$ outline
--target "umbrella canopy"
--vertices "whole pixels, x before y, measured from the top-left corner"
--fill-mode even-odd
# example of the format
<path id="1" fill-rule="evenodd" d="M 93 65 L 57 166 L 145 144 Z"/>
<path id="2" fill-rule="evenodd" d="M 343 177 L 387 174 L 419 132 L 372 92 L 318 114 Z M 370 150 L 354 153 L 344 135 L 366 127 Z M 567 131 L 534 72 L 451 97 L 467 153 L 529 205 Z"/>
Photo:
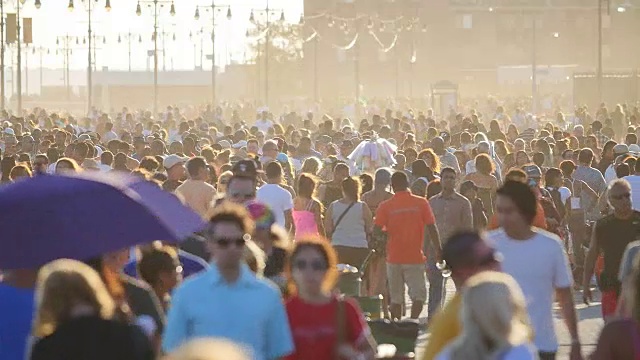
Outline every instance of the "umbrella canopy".
<path id="1" fill-rule="evenodd" d="M 85 173 L 74 176 L 41 175 L 14 183 L 0 188 L 0 268 L 5 270 L 37 267 L 57 258 L 68 258 L 82 260 L 106 253 L 157 240 L 176 242 L 203 228 L 204 224 L 200 216 L 181 203 L 177 197 L 164 191 L 156 185 L 136 177 L 98 173 Z"/>

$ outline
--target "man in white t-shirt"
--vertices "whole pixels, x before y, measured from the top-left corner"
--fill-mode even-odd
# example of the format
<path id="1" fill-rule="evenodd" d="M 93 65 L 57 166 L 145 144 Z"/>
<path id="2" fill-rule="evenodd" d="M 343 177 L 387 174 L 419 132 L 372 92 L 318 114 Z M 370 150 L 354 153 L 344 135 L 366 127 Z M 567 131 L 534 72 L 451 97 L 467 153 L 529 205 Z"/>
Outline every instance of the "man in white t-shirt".
<path id="1" fill-rule="evenodd" d="M 267 183 L 259 188 L 256 195 L 256 200 L 270 207 L 275 216 L 277 224 L 283 227 L 294 234 L 295 228 L 292 214 L 293 204 L 293 199 L 291 193 L 280 185 L 282 182 L 283 171 L 280 163 L 276 161 L 272 161 L 266 165 L 265 170 L 267 178 Z"/>
<path id="2" fill-rule="evenodd" d="M 259 118 L 256 121 L 255 126 L 261 131 L 266 134 L 267 133 L 269 128 L 273 127 L 274 123 L 270 120 L 268 118 L 268 113 L 265 111 L 263 111 Z"/>
<path id="3" fill-rule="evenodd" d="M 573 282 L 568 260 L 559 238 L 555 235 L 531 226 L 537 208 L 535 195 L 526 184 L 508 180 L 497 192 L 496 208 L 500 229 L 488 233 L 489 240 L 494 242 L 496 249 L 503 255 L 502 270 L 514 277 L 522 289 L 527 301 L 529 314 L 535 336 L 534 342 L 539 351 L 540 360 L 554 359 L 558 348 L 553 319 L 553 303 L 555 298 L 559 302 L 566 325 L 571 336 L 571 359 L 582 359 L 572 289 Z"/>

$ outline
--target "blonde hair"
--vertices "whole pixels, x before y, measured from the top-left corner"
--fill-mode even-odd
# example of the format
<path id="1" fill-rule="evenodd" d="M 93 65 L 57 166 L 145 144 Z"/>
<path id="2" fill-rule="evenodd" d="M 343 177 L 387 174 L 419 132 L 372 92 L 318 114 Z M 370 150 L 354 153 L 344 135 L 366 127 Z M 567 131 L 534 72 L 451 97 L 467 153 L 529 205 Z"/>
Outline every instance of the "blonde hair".
<path id="1" fill-rule="evenodd" d="M 502 352 L 511 347 L 527 343 L 531 337 L 531 330 L 527 313 L 525 299 L 520 287 L 510 275 L 498 272 L 489 271 L 476 274 L 468 280 L 462 292 L 462 309 L 460 315 L 463 326 L 462 334 L 452 343 L 451 354 L 451 360 L 474 359 L 493 359 Z"/>
<path id="2" fill-rule="evenodd" d="M 249 360 L 250 357 L 246 350 L 230 341 L 221 339 L 202 338 L 200 339 L 196 339 L 186 343 L 167 356 L 164 360 Z"/>
<path id="3" fill-rule="evenodd" d="M 100 276 L 93 268 L 79 261 L 67 259 L 60 259 L 49 263 L 42 267 L 38 275 L 36 290 L 36 307 L 34 323 L 32 329 L 33 336 L 40 338 L 53 334 L 58 326 L 71 318 L 74 307 L 78 305 L 90 306 L 97 315 L 105 319 L 112 319 L 115 309 L 115 304 Z"/>

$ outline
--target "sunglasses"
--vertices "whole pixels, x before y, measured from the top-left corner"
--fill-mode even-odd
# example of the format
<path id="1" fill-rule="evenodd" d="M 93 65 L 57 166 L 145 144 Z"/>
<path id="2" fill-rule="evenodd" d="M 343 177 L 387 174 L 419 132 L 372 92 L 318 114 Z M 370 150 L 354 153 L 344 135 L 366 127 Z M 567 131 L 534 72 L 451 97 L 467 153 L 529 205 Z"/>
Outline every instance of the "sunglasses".
<path id="1" fill-rule="evenodd" d="M 238 199 L 243 199 L 247 200 L 252 199 L 256 197 L 256 194 L 254 193 L 247 194 L 245 193 L 229 193 L 229 195 L 231 198 Z"/>
<path id="2" fill-rule="evenodd" d="M 623 193 L 625 194 L 617 195 L 612 195 L 611 198 L 615 200 L 631 199 L 631 194 L 629 193 Z"/>
<path id="3" fill-rule="evenodd" d="M 246 244 L 246 240 L 244 236 L 239 238 L 231 239 L 227 239 L 223 238 L 217 239 L 215 241 L 219 247 L 223 248 L 227 248 L 228 247 L 233 243 L 237 247 L 242 247 Z"/>
<path id="4" fill-rule="evenodd" d="M 298 260 L 293 264 L 296 269 L 301 270 L 306 270 L 304 269 L 310 268 L 315 271 L 323 271 L 327 269 L 327 264 L 324 262 L 319 260 L 313 261 Z"/>

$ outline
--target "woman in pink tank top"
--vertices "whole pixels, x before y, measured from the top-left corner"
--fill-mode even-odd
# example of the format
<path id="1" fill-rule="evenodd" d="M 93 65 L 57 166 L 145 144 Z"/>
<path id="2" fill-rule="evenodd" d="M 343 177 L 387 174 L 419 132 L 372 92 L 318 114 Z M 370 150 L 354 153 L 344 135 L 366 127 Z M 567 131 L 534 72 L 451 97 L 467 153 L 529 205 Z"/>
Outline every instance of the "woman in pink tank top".
<path id="1" fill-rule="evenodd" d="M 314 196 L 317 186 L 317 180 L 310 174 L 302 173 L 298 180 L 298 190 L 297 195 L 294 200 L 293 218 L 296 230 L 296 239 L 311 235 L 318 235 L 325 236 L 322 218 L 322 205 Z"/>

